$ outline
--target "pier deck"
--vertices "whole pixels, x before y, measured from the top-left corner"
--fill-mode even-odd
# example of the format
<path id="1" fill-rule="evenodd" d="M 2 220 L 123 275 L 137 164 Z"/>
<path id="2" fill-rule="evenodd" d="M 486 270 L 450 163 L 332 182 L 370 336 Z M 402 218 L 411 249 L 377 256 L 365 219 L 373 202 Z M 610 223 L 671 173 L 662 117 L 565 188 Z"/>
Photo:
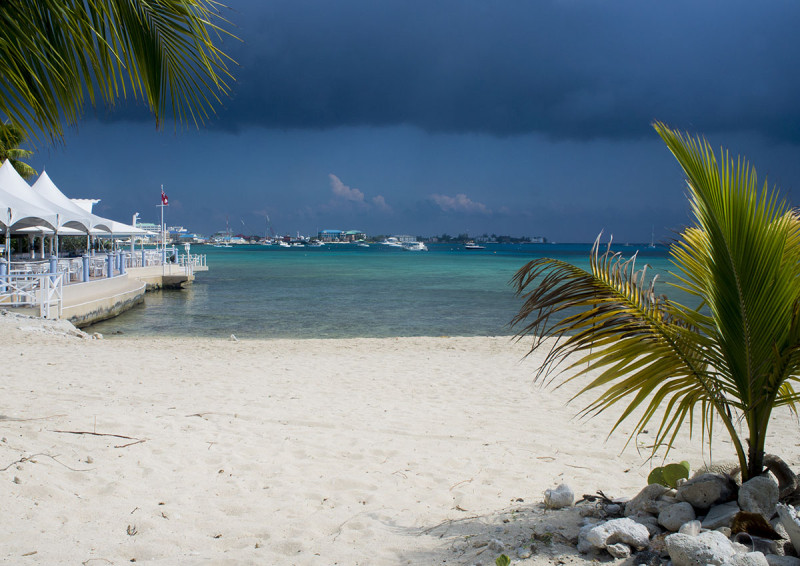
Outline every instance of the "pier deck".
<path id="1" fill-rule="evenodd" d="M 63 307 L 62 316 L 80 328 L 115 316 L 144 301 L 144 292 L 162 289 L 180 289 L 194 281 L 194 275 L 186 273 L 186 268 L 169 264 L 138 268 L 129 268 L 127 273 L 121 276 L 65 286 L 63 292 Z"/>

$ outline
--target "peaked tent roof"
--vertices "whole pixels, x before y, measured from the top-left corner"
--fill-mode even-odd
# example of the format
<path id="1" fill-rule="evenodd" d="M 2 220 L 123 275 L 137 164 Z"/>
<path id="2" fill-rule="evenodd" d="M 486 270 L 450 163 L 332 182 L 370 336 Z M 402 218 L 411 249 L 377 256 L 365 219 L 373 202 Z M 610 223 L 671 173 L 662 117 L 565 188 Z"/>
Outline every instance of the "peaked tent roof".
<path id="1" fill-rule="evenodd" d="M 113 235 L 139 235 L 154 234 L 154 232 L 143 229 L 136 226 L 112 220 L 107 220 L 110 224 L 109 229 Z M 82 209 L 90 212 L 94 204 L 100 202 L 100 199 L 68 199 Z"/>
<path id="2" fill-rule="evenodd" d="M 32 186 L 31 189 L 41 197 L 67 210 L 72 211 L 75 215 L 85 217 L 90 221 L 89 229 L 92 230 L 98 229 L 107 232 L 112 232 L 112 220 L 106 219 L 88 212 L 70 199 L 55 185 L 46 172 L 42 172 L 40 176 Z"/>
<path id="3" fill-rule="evenodd" d="M 71 201 L 82 209 L 91 213 L 93 208 L 93 205 L 100 202 L 100 199 L 88 199 L 74 198 L 70 198 Z"/>
<path id="4" fill-rule="evenodd" d="M 143 229 L 136 226 L 112 220 L 107 220 L 110 222 L 109 229 L 113 235 L 141 235 L 154 234 L 154 232 Z M 98 199 L 85 199 L 71 198 L 70 201 L 82 209 L 91 213 L 93 205 L 101 201 Z"/>
<path id="5" fill-rule="evenodd" d="M 17 172 L 7 159 L 0 168 L 0 189 L 3 193 L 0 197 L 0 209 L 7 208 L 8 214 L 0 215 L 0 221 L 13 230 L 17 228 L 44 224 L 59 229 L 65 226 L 82 230 L 85 234 L 91 227 L 91 223 L 86 212 L 67 209 L 44 198 L 32 190 L 28 184 Z M 11 203 L 15 203 L 19 209 L 15 220 Z M 27 213 L 21 203 L 36 207 L 36 210 L 30 209 Z M 4 215 L 6 220 L 1 219 Z M 29 220 L 35 218 L 35 221 Z"/>
<path id="6" fill-rule="evenodd" d="M 135 226 L 116 221 L 111 220 L 110 232 L 114 235 L 142 235 L 151 234 L 151 232 Z"/>
<path id="7" fill-rule="evenodd" d="M 49 209 L 32 203 L 19 195 L 30 189 L 27 184 L 12 167 L 9 160 L 0 167 L 0 223 L 6 231 L 10 229 L 35 226 L 44 224 L 54 230 L 58 222 L 58 214 Z"/>

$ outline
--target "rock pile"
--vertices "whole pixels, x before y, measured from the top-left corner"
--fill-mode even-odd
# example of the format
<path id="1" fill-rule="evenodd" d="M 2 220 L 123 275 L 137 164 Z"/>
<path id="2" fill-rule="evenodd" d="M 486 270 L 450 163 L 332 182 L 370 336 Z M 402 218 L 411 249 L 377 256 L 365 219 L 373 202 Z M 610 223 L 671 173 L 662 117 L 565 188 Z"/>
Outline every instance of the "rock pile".
<path id="1" fill-rule="evenodd" d="M 52 320 L 31 316 L 9 311 L 4 309 L 0 309 L 0 334 L 5 334 L 10 332 L 17 333 L 22 332 L 27 334 L 56 336 L 75 337 L 85 339 L 101 339 L 103 336 L 98 333 L 90 335 L 78 329 L 71 323 L 67 320 L 61 319 Z"/>
<path id="2" fill-rule="evenodd" d="M 587 506 L 580 511 L 585 521 L 578 538 L 578 550 L 583 553 L 607 553 L 616 558 L 632 557 L 629 563 L 656 566 L 670 560 L 673 566 L 800 566 L 800 521 L 797 508 L 779 503 L 780 493 L 779 484 L 769 475 L 756 477 L 739 486 L 729 474 L 705 473 L 679 483 L 676 490 L 657 484 L 649 485 L 627 502 L 606 501 L 604 505 Z M 561 501 L 553 491 L 545 496 L 549 507 L 555 499 Z M 557 493 L 571 492 L 567 486 L 560 486 Z"/>

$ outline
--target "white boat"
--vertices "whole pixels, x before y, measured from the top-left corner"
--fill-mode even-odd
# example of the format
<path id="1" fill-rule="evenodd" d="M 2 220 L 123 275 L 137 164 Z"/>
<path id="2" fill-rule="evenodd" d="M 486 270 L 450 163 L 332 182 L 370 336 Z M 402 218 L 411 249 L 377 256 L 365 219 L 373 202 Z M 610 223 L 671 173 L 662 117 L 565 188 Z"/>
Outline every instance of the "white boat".
<path id="1" fill-rule="evenodd" d="M 389 237 L 387 239 L 380 243 L 382 244 L 380 245 L 384 245 L 392 247 L 402 248 L 403 244 L 395 237 Z"/>
<path id="2" fill-rule="evenodd" d="M 290 247 L 289 243 L 283 240 L 279 240 L 278 245 L 281 247 Z"/>
<path id="3" fill-rule="evenodd" d="M 428 251 L 428 249 L 423 242 L 416 241 L 414 242 L 405 242 L 402 244 L 402 248 L 407 251 Z"/>
<path id="4" fill-rule="evenodd" d="M 308 247 L 322 247 L 325 245 L 322 241 L 316 240 L 314 240 L 307 244 Z"/>
<path id="5" fill-rule="evenodd" d="M 359 247 L 363 247 L 368 248 L 370 247 L 369 244 L 368 244 L 364 242 L 358 242 L 356 245 Z"/>
<path id="6" fill-rule="evenodd" d="M 485 246 L 481 246 L 472 241 L 469 241 L 465 243 L 465 249 L 470 250 L 480 250 L 485 249 Z"/>

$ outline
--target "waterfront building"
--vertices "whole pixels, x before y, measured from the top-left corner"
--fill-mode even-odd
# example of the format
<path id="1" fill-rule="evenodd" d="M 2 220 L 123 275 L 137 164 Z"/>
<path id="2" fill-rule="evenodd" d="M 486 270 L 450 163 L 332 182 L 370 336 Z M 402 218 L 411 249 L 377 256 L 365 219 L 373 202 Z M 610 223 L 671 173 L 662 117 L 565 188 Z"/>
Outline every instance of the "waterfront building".
<path id="1" fill-rule="evenodd" d="M 346 231 L 333 229 L 326 229 L 318 232 L 318 239 L 323 242 L 352 242 L 366 239 L 366 235 L 363 231 L 357 230 L 350 230 Z"/>

